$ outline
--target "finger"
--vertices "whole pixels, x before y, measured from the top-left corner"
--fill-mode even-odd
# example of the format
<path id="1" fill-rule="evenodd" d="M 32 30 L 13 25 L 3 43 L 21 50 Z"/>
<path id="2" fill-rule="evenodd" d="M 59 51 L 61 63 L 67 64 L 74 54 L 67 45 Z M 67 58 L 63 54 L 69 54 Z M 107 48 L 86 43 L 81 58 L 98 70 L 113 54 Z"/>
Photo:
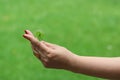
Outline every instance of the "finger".
<path id="1" fill-rule="evenodd" d="M 50 53 L 51 49 L 52 48 L 50 48 L 44 44 L 44 41 L 41 41 L 39 46 L 42 51 L 48 53 Z"/>
<path id="2" fill-rule="evenodd" d="M 27 39 L 32 41 L 35 37 L 34 36 L 30 30 L 25 30 L 25 34 L 23 36 Z"/>
<path id="3" fill-rule="evenodd" d="M 32 32 L 29 30 L 25 30 L 25 33 L 33 36 Z"/>
<path id="4" fill-rule="evenodd" d="M 58 45 L 46 42 L 42 42 L 47 46 L 53 48 L 53 49 L 58 46 Z"/>
<path id="5" fill-rule="evenodd" d="M 34 51 L 33 50 L 34 55 L 43 63 L 43 62 L 47 62 L 48 60 L 48 58 L 46 57 L 44 57 Z"/>
<path id="6" fill-rule="evenodd" d="M 25 33 L 23 36 L 23 37 L 30 41 L 32 44 L 39 46 L 39 40 L 36 38 L 34 36 L 31 31 L 27 30 L 25 30 L 26 35 Z"/>
<path id="7" fill-rule="evenodd" d="M 37 53 L 33 51 L 33 53 L 37 58 L 41 60 L 41 58 L 40 54 Z"/>
<path id="8" fill-rule="evenodd" d="M 37 45 L 39 44 L 39 40 L 37 39 L 33 36 L 28 34 L 24 34 L 23 37 L 30 41 L 32 44 Z"/>
<path id="9" fill-rule="evenodd" d="M 30 41 L 33 41 L 34 37 L 28 34 L 24 34 L 23 37 Z"/>
<path id="10" fill-rule="evenodd" d="M 43 52 L 40 48 L 33 45 L 32 44 L 32 49 L 34 53 L 39 54 L 41 57 L 46 58 L 46 53 Z"/>
<path id="11" fill-rule="evenodd" d="M 38 58 L 44 65 L 45 61 L 46 61 L 48 60 L 42 57 L 38 54 L 34 53 L 34 56 Z"/>

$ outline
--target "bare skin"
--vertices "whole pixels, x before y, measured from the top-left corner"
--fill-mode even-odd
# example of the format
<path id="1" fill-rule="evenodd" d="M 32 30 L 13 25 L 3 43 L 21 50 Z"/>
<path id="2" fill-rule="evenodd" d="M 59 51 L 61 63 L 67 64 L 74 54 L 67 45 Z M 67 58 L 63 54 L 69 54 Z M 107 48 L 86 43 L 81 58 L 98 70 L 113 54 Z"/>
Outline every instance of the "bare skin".
<path id="1" fill-rule="evenodd" d="M 40 41 L 34 37 L 34 35 L 28 30 L 26 30 L 24 35 L 23 35 L 27 40 L 31 42 L 32 47 L 34 54 L 43 64 L 46 68 L 64 69 L 67 70 L 77 73 L 85 74 L 87 75 L 103 78 L 115 80 L 120 80 L 120 58 L 118 57 L 113 58 L 101 57 L 94 57 L 80 56 L 75 54 L 63 47 L 59 46 L 55 44 L 49 43 L 44 41 Z"/>

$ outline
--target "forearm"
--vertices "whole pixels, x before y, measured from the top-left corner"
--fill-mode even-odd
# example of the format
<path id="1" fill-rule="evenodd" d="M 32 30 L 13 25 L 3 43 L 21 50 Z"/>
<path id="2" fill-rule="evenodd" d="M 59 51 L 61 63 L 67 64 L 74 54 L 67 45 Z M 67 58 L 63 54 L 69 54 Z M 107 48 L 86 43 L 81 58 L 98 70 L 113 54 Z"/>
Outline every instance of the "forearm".
<path id="1" fill-rule="evenodd" d="M 104 78 L 113 79 L 120 79 L 120 58 L 110 58 L 96 57 L 91 57 L 77 56 L 78 55 L 74 56 L 71 62 L 72 62 L 72 63 L 68 69 L 69 70 L 74 71 L 72 72 L 80 73 L 88 75 L 93 76 Z"/>

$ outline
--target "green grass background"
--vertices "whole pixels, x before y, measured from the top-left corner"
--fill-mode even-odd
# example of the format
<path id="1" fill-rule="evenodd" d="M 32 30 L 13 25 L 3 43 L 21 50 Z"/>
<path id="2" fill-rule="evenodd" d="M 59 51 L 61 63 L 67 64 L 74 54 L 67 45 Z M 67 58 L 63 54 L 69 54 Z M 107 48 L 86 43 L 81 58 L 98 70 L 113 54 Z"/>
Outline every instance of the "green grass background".
<path id="1" fill-rule="evenodd" d="M 24 30 L 27 29 L 31 30 L 34 34 L 38 29 L 44 33 L 44 40 L 45 40 L 52 43 L 58 44 L 67 48 L 76 54 L 84 56 L 96 56 L 111 57 L 115 57 L 120 55 L 120 0 L 0 0 L 0 80 L 101 80 L 103 79 L 83 75 L 81 74 L 77 74 L 67 71 L 61 70 L 57 70 L 45 69 L 39 61 L 33 56 L 29 43 L 21 36 L 24 34 Z"/>

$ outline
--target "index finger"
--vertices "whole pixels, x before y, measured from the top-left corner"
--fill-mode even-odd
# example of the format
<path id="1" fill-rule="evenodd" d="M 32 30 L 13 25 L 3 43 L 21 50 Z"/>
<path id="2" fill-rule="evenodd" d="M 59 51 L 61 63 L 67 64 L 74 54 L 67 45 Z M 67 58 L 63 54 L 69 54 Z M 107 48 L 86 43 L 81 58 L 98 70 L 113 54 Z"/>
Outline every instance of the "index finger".
<path id="1" fill-rule="evenodd" d="M 22 36 L 31 42 L 33 44 L 37 44 L 38 45 L 39 44 L 39 40 L 36 38 L 34 36 L 31 31 L 27 30 L 25 30 L 25 34 Z"/>

